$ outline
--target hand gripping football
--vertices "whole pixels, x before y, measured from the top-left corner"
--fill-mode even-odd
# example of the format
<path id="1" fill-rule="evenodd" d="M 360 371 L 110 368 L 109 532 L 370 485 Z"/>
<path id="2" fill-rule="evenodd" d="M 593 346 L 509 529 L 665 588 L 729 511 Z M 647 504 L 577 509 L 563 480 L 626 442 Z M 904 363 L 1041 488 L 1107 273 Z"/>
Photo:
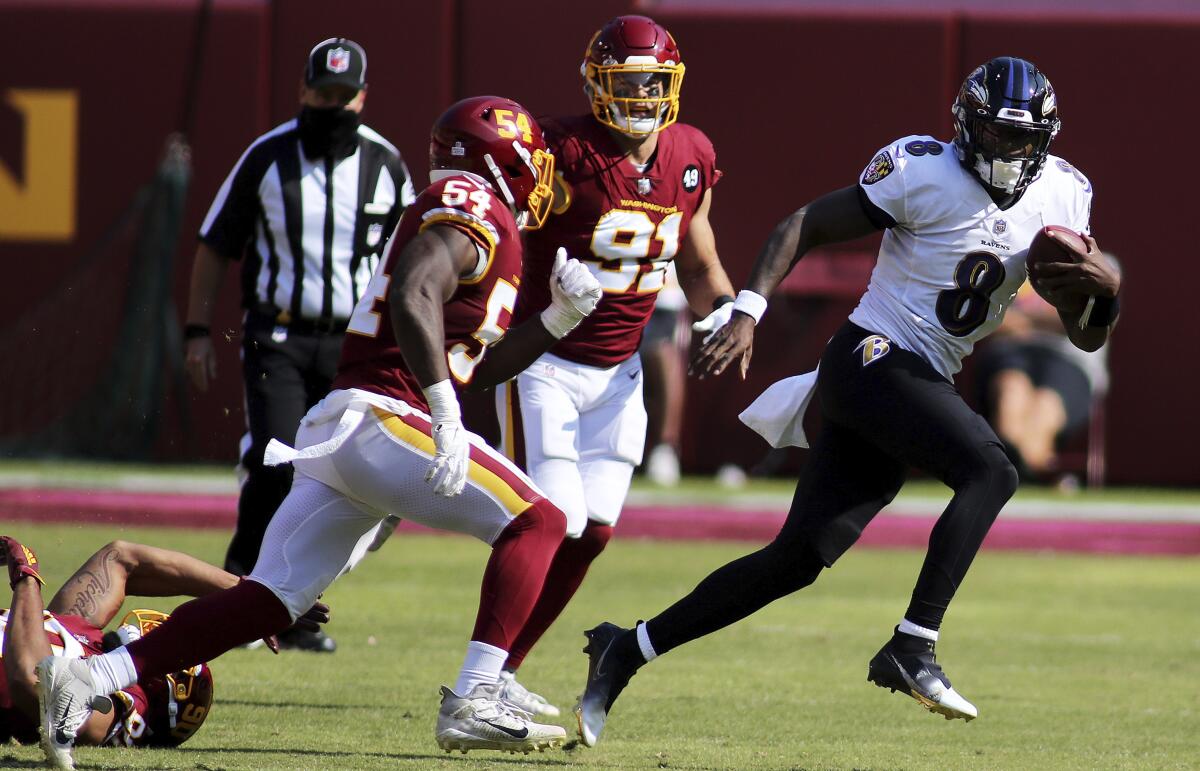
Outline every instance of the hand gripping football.
<path id="1" fill-rule="evenodd" d="M 1037 266 L 1045 263 L 1082 262 L 1089 249 L 1079 234 L 1064 226 L 1050 225 L 1042 228 L 1038 231 L 1030 245 L 1026 261 L 1032 287 L 1046 301 L 1060 308 L 1064 303 L 1073 304 L 1081 299 L 1086 300 L 1086 295 L 1063 290 L 1055 291 L 1045 289 L 1038 283 Z"/>

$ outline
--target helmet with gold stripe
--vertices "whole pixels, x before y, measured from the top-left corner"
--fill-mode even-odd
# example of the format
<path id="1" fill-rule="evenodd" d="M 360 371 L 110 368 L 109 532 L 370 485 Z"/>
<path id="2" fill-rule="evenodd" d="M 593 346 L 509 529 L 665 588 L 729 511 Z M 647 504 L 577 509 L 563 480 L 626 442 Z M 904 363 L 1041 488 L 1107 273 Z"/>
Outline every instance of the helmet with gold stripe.
<path id="1" fill-rule="evenodd" d="M 431 134 L 430 156 L 431 180 L 435 182 L 454 171 L 467 171 L 482 177 L 513 209 L 521 226 L 529 231 L 540 228 L 549 214 L 553 198 L 554 158 L 547 148 L 540 126 L 523 106 L 512 100 L 494 96 L 479 96 L 462 100 L 449 107 L 434 123 Z"/>

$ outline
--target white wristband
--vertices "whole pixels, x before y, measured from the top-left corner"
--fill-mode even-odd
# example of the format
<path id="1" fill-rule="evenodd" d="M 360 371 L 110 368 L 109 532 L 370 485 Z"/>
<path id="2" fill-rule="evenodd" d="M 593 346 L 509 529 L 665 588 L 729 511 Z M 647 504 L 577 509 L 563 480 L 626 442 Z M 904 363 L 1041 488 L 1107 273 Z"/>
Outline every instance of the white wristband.
<path id="1" fill-rule="evenodd" d="M 762 296 L 752 291 L 746 290 L 741 290 L 736 297 L 733 308 L 734 311 L 741 312 L 753 318 L 756 324 L 760 321 L 767 308 L 767 300 Z"/>
<path id="2" fill-rule="evenodd" d="M 446 422 L 461 422 L 461 412 L 455 391 L 449 379 L 444 379 L 422 390 L 428 404 L 431 422 L 434 426 Z"/>

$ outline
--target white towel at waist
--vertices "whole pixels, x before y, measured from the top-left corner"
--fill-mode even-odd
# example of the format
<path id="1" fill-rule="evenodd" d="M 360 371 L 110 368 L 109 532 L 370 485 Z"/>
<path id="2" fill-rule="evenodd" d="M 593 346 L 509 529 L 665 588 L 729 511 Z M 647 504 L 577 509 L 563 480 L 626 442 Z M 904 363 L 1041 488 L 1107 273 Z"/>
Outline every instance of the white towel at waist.
<path id="1" fill-rule="evenodd" d="M 371 392 L 357 389 L 340 389 L 332 392 L 311 408 L 302 420 L 302 425 L 314 426 L 340 417 L 338 426 L 327 440 L 301 449 L 295 449 L 273 438 L 264 451 L 264 465 L 274 466 L 299 460 L 328 456 L 336 452 L 359 425 L 368 409 L 376 407 L 395 415 L 424 414 L 402 401 Z"/>
<path id="2" fill-rule="evenodd" d="M 807 373 L 778 381 L 770 386 L 748 407 L 739 416 L 739 420 L 764 438 L 772 446 L 778 448 L 793 446 L 805 448 L 809 446 L 803 427 L 803 417 L 815 392 L 818 369 Z"/>

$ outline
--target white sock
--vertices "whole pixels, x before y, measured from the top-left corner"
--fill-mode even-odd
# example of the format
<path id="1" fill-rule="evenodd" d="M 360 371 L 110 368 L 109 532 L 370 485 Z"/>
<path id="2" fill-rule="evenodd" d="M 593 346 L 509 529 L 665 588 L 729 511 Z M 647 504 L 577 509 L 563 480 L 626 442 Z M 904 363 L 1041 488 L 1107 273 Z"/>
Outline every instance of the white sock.
<path id="1" fill-rule="evenodd" d="M 132 660 L 126 648 L 123 646 L 104 654 L 93 656 L 86 659 L 93 680 L 95 692 L 100 695 L 107 695 L 135 684 L 139 678 Z"/>
<path id="2" fill-rule="evenodd" d="M 653 660 L 658 655 L 654 649 L 648 634 L 647 625 L 643 622 L 638 624 L 636 628 L 636 636 L 640 651 L 643 657 L 647 663 Z"/>
<path id="3" fill-rule="evenodd" d="M 903 619 L 898 626 L 898 631 L 902 633 L 936 642 L 938 639 L 939 634 L 938 630 L 929 629 L 913 623 L 906 619 Z"/>
<path id="4" fill-rule="evenodd" d="M 507 659 L 507 651 L 482 642 L 472 641 L 468 644 L 465 658 L 454 688 L 455 693 L 465 697 L 478 683 L 491 684 L 498 682 L 502 666 Z"/>

